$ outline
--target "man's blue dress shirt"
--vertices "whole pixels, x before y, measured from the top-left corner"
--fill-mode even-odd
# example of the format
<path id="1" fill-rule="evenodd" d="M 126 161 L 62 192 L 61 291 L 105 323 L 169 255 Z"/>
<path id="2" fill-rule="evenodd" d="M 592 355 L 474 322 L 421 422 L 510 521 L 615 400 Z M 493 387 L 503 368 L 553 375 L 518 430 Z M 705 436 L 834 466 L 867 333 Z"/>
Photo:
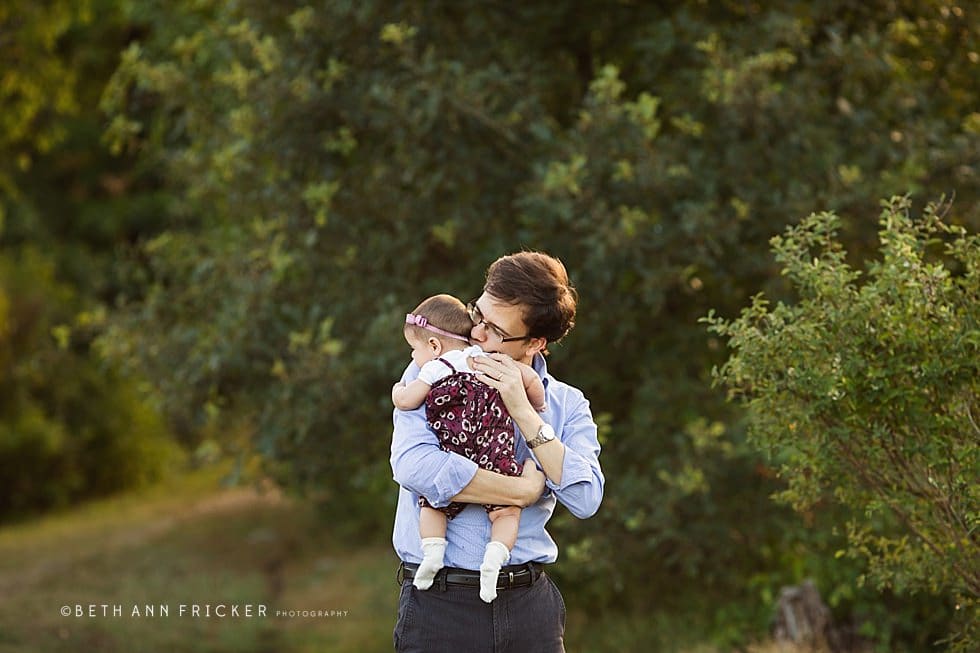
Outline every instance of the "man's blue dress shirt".
<path id="1" fill-rule="evenodd" d="M 538 354 L 532 365 L 542 379 L 546 392 L 546 409 L 540 416 L 552 426 L 565 447 L 561 484 L 557 485 L 547 479 L 544 493 L 538 501 L 522 511 L 517 541 L 508 564 L 523 564 L 529 562 L 554 563 L 558 556 L 558 547 L 545 528 L 559 500 L 577 518 L 588 518 L 598 510 L 603 495 L 604 479 L 598 460 L 600 450 L 596 427 L 588 402 L 581 391 L 550 376 L 543 356 Z M 478 468 L 476 463 L 463 456 L 442 450 L 437 436 L 426 426 L 425 405 L 412 411 L 394 410 L 394 429 L 390 459 L 394 479 L 400 486 L 393 535 L 393 546 L 402 561 L 418 564 L 422 558 L 419 529 L 418 495 L 424 495 L 434 507 L 443 507 L 471 481 Z M 482 504 L 470 504 L 455 518 L 448 522 L 446 566 L 478 570 L 491 534 L 491 523 Z M 532 455 L 518 428 L 515 454 L 519 464 Z M 419 374 L 419 367 L 412 362 L 402 376 L 402 382 L 411 382 Z"/>

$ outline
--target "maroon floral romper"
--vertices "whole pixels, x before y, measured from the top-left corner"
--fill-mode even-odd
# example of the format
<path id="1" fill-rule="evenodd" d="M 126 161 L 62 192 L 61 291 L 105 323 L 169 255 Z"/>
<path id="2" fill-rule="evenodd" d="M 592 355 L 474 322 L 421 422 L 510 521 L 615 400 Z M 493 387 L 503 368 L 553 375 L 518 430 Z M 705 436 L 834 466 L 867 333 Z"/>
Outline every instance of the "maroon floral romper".
<path id="1" fill-rule="evenodd" d="M 438 436 L 443 450 L 462 455 L 474 461 L 482 468 L 509 476 L 521 476 L 521 469 L 515 458 L 515 427 L 498 390 L 480 381 L 471 373 L 457 371 L 446 359 L 438 358 L 453 371 L 431 387 L 425 401 L 427 424 Z M 458 515 L 467 504 L 456 502 L 440 509 L 450 520 Z M 420 497 L 419 506 L 432 507 L 424 497 Z M 488 512 L 506 506 L 484 505 Z"/>

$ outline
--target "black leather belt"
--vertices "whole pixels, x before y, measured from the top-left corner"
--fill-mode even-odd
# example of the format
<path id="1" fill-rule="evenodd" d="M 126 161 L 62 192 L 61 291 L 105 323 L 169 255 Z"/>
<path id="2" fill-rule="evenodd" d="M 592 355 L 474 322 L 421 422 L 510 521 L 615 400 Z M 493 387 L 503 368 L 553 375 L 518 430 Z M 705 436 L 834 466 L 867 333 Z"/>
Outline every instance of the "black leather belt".
<path id="1" fill-rule="evenodd" d="M 522 565 L 514 565 L 502 567 L 497 579 L 497 589 L 502 590 L 532 585 L 543 573 L 543 565 L 533 562 Z M 462 586 L 479 588 L 480 584 L 480 572 L 450 567 L 444 567 L 435 576 L 433 586 Z M 406 580 L 412 580 L 419 565 L 402 562 L 399 566 L 396 578 L 400 585 Z"/>

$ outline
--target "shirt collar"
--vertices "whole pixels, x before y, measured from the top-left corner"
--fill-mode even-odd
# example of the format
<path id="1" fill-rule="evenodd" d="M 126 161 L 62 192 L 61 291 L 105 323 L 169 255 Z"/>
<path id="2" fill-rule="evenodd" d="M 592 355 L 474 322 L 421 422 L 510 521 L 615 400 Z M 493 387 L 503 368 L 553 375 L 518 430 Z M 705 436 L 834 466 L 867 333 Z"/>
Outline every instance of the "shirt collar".
<path id="1" fill-rule="evenodd" d="M 543 384 L 546 390 L 550 381 L 550 376 L 548 373 L 546 359 L 542 354 L 536 353 L 532 361 L 532 367 L 542 380 Z"/>

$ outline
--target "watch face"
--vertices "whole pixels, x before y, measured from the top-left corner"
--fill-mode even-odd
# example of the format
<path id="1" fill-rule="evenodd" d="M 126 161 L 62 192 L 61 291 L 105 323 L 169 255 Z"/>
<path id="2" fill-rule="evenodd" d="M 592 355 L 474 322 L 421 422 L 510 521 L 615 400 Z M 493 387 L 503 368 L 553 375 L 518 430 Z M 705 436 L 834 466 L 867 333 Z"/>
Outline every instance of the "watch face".
<path id="1" fill-rule="evenodd" d="M 545 424 L 540 427 L 536 437 L 528 442 L 528 446 L 533 449 L 540 445 L 555 439 L 556 437 L 553 429 L 549 424 Z"/>

